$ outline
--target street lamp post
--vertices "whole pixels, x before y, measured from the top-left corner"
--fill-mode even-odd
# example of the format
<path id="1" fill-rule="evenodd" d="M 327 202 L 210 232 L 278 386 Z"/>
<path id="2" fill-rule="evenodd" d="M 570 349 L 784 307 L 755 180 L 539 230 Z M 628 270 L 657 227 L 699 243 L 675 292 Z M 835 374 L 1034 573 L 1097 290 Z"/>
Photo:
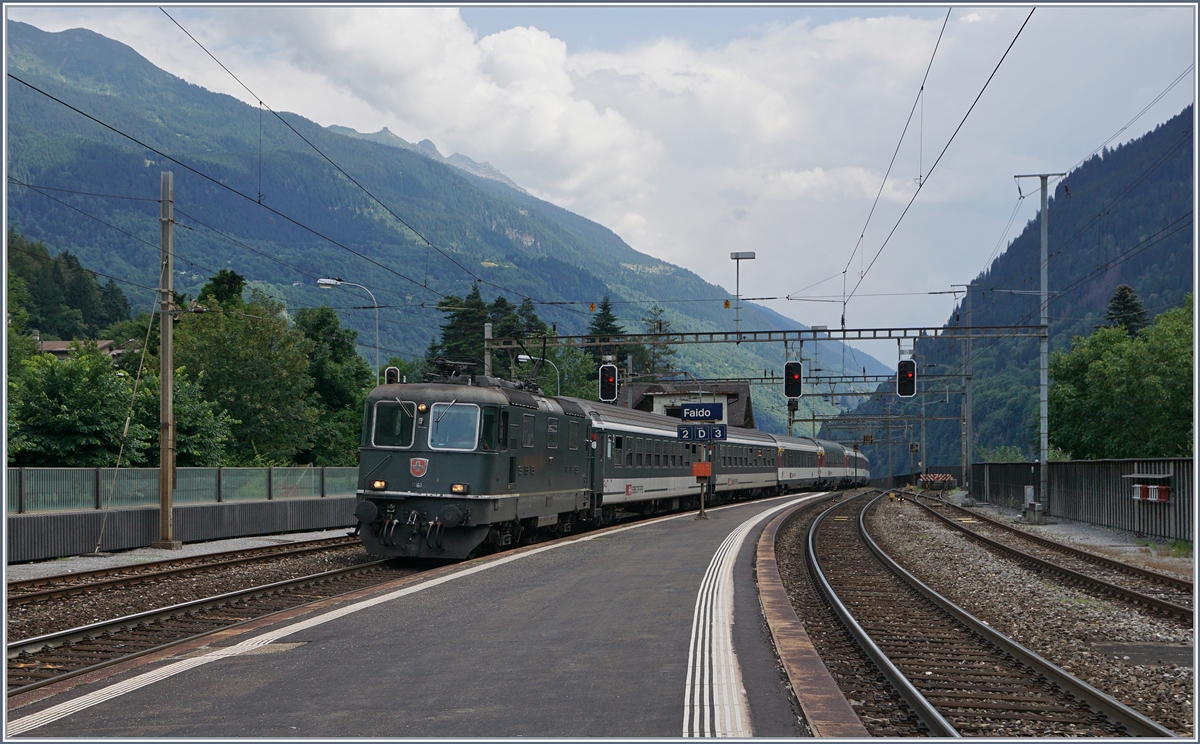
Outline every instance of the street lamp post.
<path id="1" fill-rule="evenodd" d="M 378 385 L 380 381 L 380 360 L 379 356 L 380 352 L 379 337 L 379 306 L 372 292 L 366 287 L 360 284 L 345 281 L 339 278 L 320 278 L 316 281 L 319 288 L 326 289 L 330 289 L 336 286 L 342 285 L 353 286 L 362 289 L 368 293 L 372 300 L 375 313 L 375 362 L 376 384 Z"/>
<path id="2" fill-rule="evenodd" d="M 752 260 L 756 258 L 755 252 L 750 251 L 746 252 L 731 252 L 730 256 L 735 262 L 736 269 L 735 276 L 735 294 L 736 298 L 735 315 L 735 332 L 740 332 L 740 262 L 743 260 Z"/>
<path id="3" fill-rule="evenodd" d="M 561 375 L 555 363 L 549 359 L 533 357 L 523 354 L 517 355 L 517 361 L 523 363 L 531 361 L 540 361 L 550 363 L 556 372 L 557 391 L 556 395 L 561 396 Z"/>

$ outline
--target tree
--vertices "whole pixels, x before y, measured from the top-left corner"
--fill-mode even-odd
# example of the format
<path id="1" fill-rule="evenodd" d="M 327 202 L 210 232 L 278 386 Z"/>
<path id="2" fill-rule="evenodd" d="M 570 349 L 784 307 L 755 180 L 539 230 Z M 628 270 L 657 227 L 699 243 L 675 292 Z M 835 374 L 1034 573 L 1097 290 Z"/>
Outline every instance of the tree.
<path id="1" fill-rule="evenodd" d="M 623 335 L 626 331 L 617 321 L 612 309 L 610 296 L 606 294 L 600 304 L 596 315 L 589 324 L 587 335 L 592 336 L 608 336 Z M 616 365 L 623 366 L 629 354 L 623 346 L 605 347 L 594 346 L 589 348 L 596 368 L 603 363 L 603 355 L 614 355 Z"/>
<path id="2" fill-rule="evenodd" d="M 130 377 L 116 370 L 108 358 L 97 350 L 94 343 L 80 341 L 66 360 L 60 361 L 47 354 L 36 355 L 24 361 L 22 373 L 9 378 L 9 463 L 15 466 L 54 467 L 115 467 L 121 451 L 121 465 L 137 466 L 145 464 L 147 444 L 152 432 L 138 420 L 132 420 L 123 452 L 121 448 L 126 417 L 132 402 L 133 385 Z"/>
<path id="3" fill-rule="evenodd" d="M 206 312 L 181 315 L 175 330 L 175 364 L 195 371 L 205 399 L 220 405 L 236 423 L 232 427 L 224 463 L 232 465 L 290 464 L 298 452 L 313 447 L 313 432 L 319 413 L 310 400 L 313 382 L 308 372 L 308 356 L 314 345 L 301 330 L 289 326 L 280 303 L 255 288 L 243 309 L 221 308 L 215 296 L 206 297 Z"/>
<path id="4" fill-rule="evenodd" d="M 635 363 L 635 372 L 650 375 L 661 375 L 673 371 L 672 364 L 676 351 L 673 347 L 655 345 L 643 346 L 639 345 L 634 349 Z M 646 333 L 651 334 L 671 334 L 671 323 L 665 316 L 665 309 L 656 304 L 647 313 L 641 320 Z"/>
<path id="5" fill-rule="evenodd" d="M 426 360 L 431 366 L 438 358 L 475 363 L 475 372 L 482 372 L 483 350 L 483 326 L 488 320 L 488 308 L 481 296 L 477 283 L 464 299 L 452 294 L 439 301 L 437 308 L 448 316 L 447 321 L 442 327 L 442 337 L 440 343 L 431 343 Z"/>
<path id="6" fill-rule="evenodd" d="M 1123 327 L 1130 337 L 1136 336 L 1137 332 L 1147 325 L 1147 319 L 1146 312 L 1140 299 L 1132 288 L 1125 284 L 1121 284 L 1116 287 L 1107 307 L 1105 318 L 1109 321 L 1108 326 Z"/>
<path id="7" fill-rule="evenodd" d="M 201 287 L 197 300 L 201 304 L 205 303 L 210 297 L 215 299 L 218 304 L 223 307 L 236 307 L 244 305 L 242 296 L 246 283 L 245 278 L 230 269 L 222 269 Z"/>
<path id="8" fill-rule="evenodd" d="M 1049 390 L 1050 432 L 1053 444 L 1080 459 L 1191 456 L 1193 439 L 1192 416 L 1194 405 L 1191 385 L 1193 370 L 1192 295 L 1188 295 L 1186 306 L 1161 313 L 1152 325 L 1132 339 L 1122 327 L 1102 327 L 1086 338 L 1076 337 L 1069 352 L 1052 354 L 1049 371 L 1054 380 Z"/>
<path id="9" fill-rule="evenodd" d="M 101 287 L 93 273 L 83 267 L 77 257 L 66 251 L 52 258 L 49 249 L 41 242 L 32 242 L 11 230 L 8 235 L 9 257 L 9 276 L 21 279 L 24 291 L 15 297 L 10 293 L 9 300 L 10 314 L 15 307 L 25 316 L 26 327 L 37 329 L 45 339 L 65 339 L 98 338 L 101 329 L 129 317 L 130 307 L 128 300 L 113 280 Z"/>
<path id="10" fill-rule="evenodd" d="M 313 435 L 313 447 L 297 455 L 297 462 L 334 466 L 357 466 L 363 403 L 374 382 L 374 376 L 367 362 L 356 352 L 357 331 L 341 326 L 338 317 L 332 308 L 324 306 L 317 308 L 301 308 L 295 315 L 295 325 L 314 346 L 309 354 L 308 374 L 313 380 L 313 403 L 319 414 L 318 424 Z"/>
<path id="11" fill-rule="evenodd" d="M 238 423 L 216 404 L 203 398 L 201 380 L 193 380 L 184 367 L 178 367 L 173 374 L 173 408 L 176 425 L 176 466 L 181 467 L 217 467 L 223 464 L 225 448 L 232 438 L 232 427 Z M 152 371 L 145 371 L 138 387 L 135 418 L 149 434 L 145 447 L 146 464 L 152 467 L 159 465 L 160 380 L 155 366 Z"/>

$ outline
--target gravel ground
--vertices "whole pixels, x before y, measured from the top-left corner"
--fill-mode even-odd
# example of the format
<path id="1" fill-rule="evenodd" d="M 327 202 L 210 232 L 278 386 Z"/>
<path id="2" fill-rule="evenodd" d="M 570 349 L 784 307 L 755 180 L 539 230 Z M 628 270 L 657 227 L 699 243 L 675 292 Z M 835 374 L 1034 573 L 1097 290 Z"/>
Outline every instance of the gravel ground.
<path id="1" fill-rule="evenodd" d="M 926 515 L 914 505 L 899 501 L 882 503 L 868 523 L 873 538 L 901 564 L 940 593 L 1026 647 L 1183 736 L 1193 736 L 1193 629 L 1181 621 L 1155 616 L 1118 602 L 1095 597 L 1034 574 L 990 553 Z"/>
<path id="2" fill-rule="evenodd" d="M 348 527 L 330 530 L 258 536 L 184 544 L 180 550 L 145 548 L 109 553 L 74 556 L 42 561 L 14 564 L 8 564 L 5 569 L 5 578 L 7 582 L 67 574 L 156 561 L 178 559 L 219 552 L 240 550 L 312 540 L 340 537 L 349 533 Z"/>
<path id="3" fill-rule="evenodd" d="M 219 571 L 190 576 L 152 580 L 125 587 L 108 589 L 100 593 L 77 595 L 58 600 L 50 600 L 8 607 L 7 629 L 9 642 L 42 635 L 199 599 L 359 564 L 373 560 L 360 544 L 321 553 L 288 557 L 261 564 L 244 564 Z"/>
<path id="4" fill-rule="evenodd" d="M 1053 517 L 1045 524 L 1039 525 L 1027 524 L 1019 519 L 1020 511 L 984 504 L 973 507 L 983 514 L 1006 524 L 1038 536 L 1051 539 L 1132 564 L 1189 578 L 1194 576 L 1194 555 L 1174 556 L 1169 542 L 1137 536 L 1133 533 Z"/>

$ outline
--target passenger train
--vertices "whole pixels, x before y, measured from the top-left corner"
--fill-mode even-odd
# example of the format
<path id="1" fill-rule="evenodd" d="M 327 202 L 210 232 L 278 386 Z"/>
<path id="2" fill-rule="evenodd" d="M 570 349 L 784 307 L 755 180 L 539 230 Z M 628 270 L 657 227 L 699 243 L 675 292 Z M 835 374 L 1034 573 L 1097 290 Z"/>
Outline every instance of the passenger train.
<path id="1" fill-rule="evenodd" d="M 706 445 L 677 440 L 677 418 L 572 398 L 547 396 L 495 377 L 460 375 L 445 382 L 380 385 L 368 397 L 364 411 L 356 508 L 359 534 L 369 553 L 376 555 L 459 559 L 598 526 L 630 516 L 698 508 L 701 484 L 691 465 L 707 459 Z M 807 489 L 829 489 L 867 484 L 870 478 L 866 456 L 834 442 L 729 427 L 726 441 L 711 443 L 712 492 L 705 496 L 706 506 Z"/>

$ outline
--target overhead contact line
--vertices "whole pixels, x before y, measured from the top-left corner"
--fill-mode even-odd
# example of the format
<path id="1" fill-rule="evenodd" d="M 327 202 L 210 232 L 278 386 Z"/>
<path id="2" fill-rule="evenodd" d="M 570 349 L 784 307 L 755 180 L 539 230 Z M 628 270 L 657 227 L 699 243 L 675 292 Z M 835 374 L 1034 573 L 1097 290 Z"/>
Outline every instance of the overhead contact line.
<path id="1" fill-rule="evenodd" d="M 170 155 L 95 117 L 11 73 L 6 73 L 8 77 L 53 101 L 175 164 L 193 174 L 247 201 L 255 204 L 283 220 L 352 254 L 412 284 L 440 297 L 447 296 L 355 250 L 282 212 L 273 208 Z"/>

